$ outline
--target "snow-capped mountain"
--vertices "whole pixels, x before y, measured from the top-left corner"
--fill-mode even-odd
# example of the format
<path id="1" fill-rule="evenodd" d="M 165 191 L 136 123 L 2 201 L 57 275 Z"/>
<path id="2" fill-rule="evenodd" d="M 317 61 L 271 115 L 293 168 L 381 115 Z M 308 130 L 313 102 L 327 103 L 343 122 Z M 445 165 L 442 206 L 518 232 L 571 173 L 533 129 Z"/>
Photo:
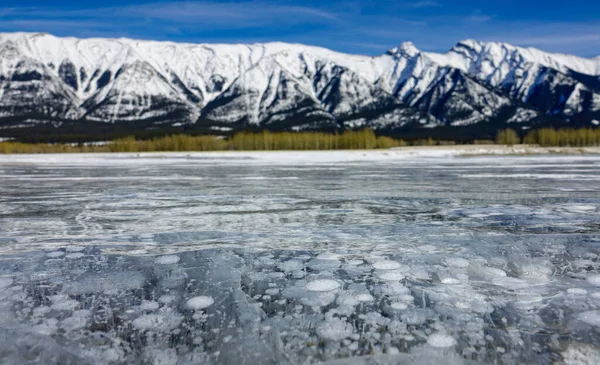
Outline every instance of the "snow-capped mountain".
<path id="1" fill-rule="evenodd" d="M 245 128 L 265 127 L 273 129 L 318 129 L 368 127 L 390 130 L 448 125 L 461 126 L 485 123 L 496 125 L 510 123 L 539 124 L 548 120 L 584 124 L 600 119 L 600 60 L 555 54 L 498 43 L 461 41 L 446 54 L 421 52 L 411 43 L 404 43 L 380 56 L 372 57 L 344 54 L 317 47 L 279 43 L 244 45 L 220 45 L 141 41 L 126 39 L 92 39 L 58 38 L 47 34 L 9 33 L 0 35 L 0 129 L 6 130 L 48 123 L 105 123 L 109 125 L 132 124 L 146 128 L 158 125 Z"/>

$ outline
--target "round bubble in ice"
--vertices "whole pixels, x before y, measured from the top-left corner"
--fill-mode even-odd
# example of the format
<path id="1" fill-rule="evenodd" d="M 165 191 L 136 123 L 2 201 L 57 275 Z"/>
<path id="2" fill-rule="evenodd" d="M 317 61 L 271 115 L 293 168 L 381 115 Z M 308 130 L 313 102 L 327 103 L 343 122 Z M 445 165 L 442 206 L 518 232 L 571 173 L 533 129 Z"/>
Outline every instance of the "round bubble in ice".
<path id="1" fill-rule="evenodd" d="M 381 280 L 388 281 L 397 281 L 401 280 L 405 278 L 405 276 L 403 273 L 396 271 L 387 271 L 389 272 L 385 272 L 379 276 Z"/>
<path id="2" fill-rule="evenodd" d="M 441 283 L 448 285 L 455 285 L 460 284 L 460 280 L 456 279 L 456 278 L 447 277 L 441 279 Z"/>
<path id="3" fill-rule="evenodd" d="M 355 297 L 356 300 L 360 302 L 370 302 L 374 300 L 374 298 L 371 294 L 365 293 L 361 294 L 357 294 Z"/>
<path id="4" fill-rule="evenodd" d="M 491 276 L 498 277 L 506 277 L 507 275 L 505 271 L 504 270 L 492 267 L 487 267 L 487 271 Z"/>
<path id="5" fill-rule="evenodd" d="M 66 299 L 65 300 L 57 301 L 51 306 L 52 309 L 56 311 L 73 311 L 79 304 L 80 303 L 74 300 Z"/>
<path id="6" fill-rule="evenodd" d="M 337 318 L 331 318 L 333 319 L 326 320 L 319 326 L 317 330 L 317 334 L 322 338 L 329 340 L 335 341 L 339 341 L 345 338 L 350 337 L 353 333 L 353 327 L 348 323 L 344 321 Z"/>
<path id="7" fill-rule="evenodd" d="M 80 252 L 84 250 L 85 248 L 86 247 L 78 246 L 69 246 L 71 247 L 67 247 L 66 250 L 68 252 Z"/>
<path id="8" fill-rule="evenodd" d="M 428 344 L 433 347 L 442 348 L 451 347 L 455 345 L 457 343 L 455 339 L 451 336 L 444 334 L 440 333 L 436 333 L 431 335 L 430 335 L 427 340 Z"/>
<path id="9" fill-rule="evenodd" d="M 395 310 L 404 310 L 408 308 L 407 304 L 400 302 L 396 302 L 391 304 L 391 308 L 393 308 Z"/>
<path id="10" fill-rule="evenodd" d="M 162 315 L 156 314 L 149 314 L 141 316 L 135 319 L 132 323 L 135 328 L 142 330 L 169 331 L 178 327 L 181 323 L 184 318 L 171 313 L 166 313 Z"/>
<path id="11" fill-rule="evenodd" d="M 209 307 L 214 303 L 214 299 L 212 297 L 206 296 L 198 296 L 190 299 L 186 303 L 188 308 L 195 310 L 199 310 L 204 309 Z"/>
<path id="12" fill-rule="evenodd" d="M 9 286 L 13 283 L 13 280 L 10 278 L 0 278 L 0 289 L 5 288 Z"/>
<path id="13" fill-rule="evenodd" d="M 304 266 L 303 262 L 299 260 L 290 260 L 279 263 L 277 267 L 281 270 L 287 272 L 303 270 Z"/>
<path id="14" fill-rule="evenodd" d="M 365 262 L 362 260 L 356 259 L 352 259 L 347 261 L 346 260 L 346 264 L 350 266 L 356 266 L 361 265 Z"/>
<path id="15" fill-rule="evenodd" d="M 389 260 L 380 260 L 382 261 L 377 261 L 372 264 L 373 267 L 377 270 L 394 270 L 399 269 L 402 265 L 399 263 L 395 261 Z"/>
<path id="16" fill-rule="evenodd" d="M 589 277 L 588 276 L 587 281 L 591 284 L 596 286 L 600 286 L 600 275 L 594 275 Z"/>
<path id="17" fill-rule="evenodd" d="M 171 295 L 162 295 L 162 296 L 158 298 L 158 302 L 165 304 L 169 304 L 175 301 L 175 296 Z"/>
<path id="18" fill-rule="evenodd" d="M 180 260 L 180 258 L 178 256 L 174 255 L 165 255 L 167 256 L 162 256 L 155 259 L 155 263 L 157 264 L 164 265 L 170 265 L 178 263 Z"/>
<path id="19" fill-rule="evenodd" d="M 587 312 L 583 312 L 578 315 L 578 319 L 583 322 L 593 326 L 600 327 L 600 311 L 585 311 Z"/>
<path id="20" fill-rule="evenodd" d="M 336 290 L 340 288 L 340 283 L 334 280 L 326 279 L 321 279 L 319 280 L 315 280 L 310 282 L 306 285 L 306 289 L 317 292 L 327 292 Z"/>
<path id="21" fill-rule="evenodd" d="M 574 296 L 584 296 L 588 294 L 588 291 L 584 289 L 580 288 L 569 288 L 568 290 L 567 288 L 567 293 Z"/>
<path id="22" fill-rule="evenodd" d="M 322 260 L 340 260 L 340 259 L 342 256 L 338 254 L 327 252 L 325 252 L 320 254 L 315 258 Z"/>
<path id="23" fill-rule="evenodd" d="M 465 268 L 469 266 L 469 261 L 463 258 L 447 258 L 445 261 L 446 265 L 448 266 L 460 268 Z"/>
<path id="24" fill-rule="evenodd" d="M 149 310 L 147 311 L 155 310 L 159 308 L 159 303 L 154 301 L 151 301 L 143 300 L 139 307 L 142 310 Z"/>

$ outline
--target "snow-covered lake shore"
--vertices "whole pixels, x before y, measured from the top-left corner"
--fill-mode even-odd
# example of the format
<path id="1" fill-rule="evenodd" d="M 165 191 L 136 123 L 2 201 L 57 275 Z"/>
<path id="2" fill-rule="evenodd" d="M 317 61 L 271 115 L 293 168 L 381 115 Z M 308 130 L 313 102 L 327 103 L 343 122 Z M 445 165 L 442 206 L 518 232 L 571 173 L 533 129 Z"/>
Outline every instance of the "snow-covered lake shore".
<path id="1" fill-rule="evenodd" d="M 291 163 L 329 163 L 359 161 L 391 161 L 418 158 L 437 158 L 487 156 L 525 156 L 548 155 L 566 156 L 573 155 L 600 155 L 600 147 L 545 147 L 525 145 L 506 146 L 496 145 L 457 145 L 453 146 L 416 146 L 374 150 L 338 150 L 316 151 L 226 151 L 204 152 L 153 152 L 131 153 L 89 153 L 57 154 L 14 154 L 0 155 L 0 164 L 7 163 L 67 163 L 71 164 L 108 163 L 139 163 L 146 159 L 150 159 L 155 163 L 161 159 L 166 163 L 184 159 L 211 162 L 255 164 L 270 163 L 284 164 Z"/>

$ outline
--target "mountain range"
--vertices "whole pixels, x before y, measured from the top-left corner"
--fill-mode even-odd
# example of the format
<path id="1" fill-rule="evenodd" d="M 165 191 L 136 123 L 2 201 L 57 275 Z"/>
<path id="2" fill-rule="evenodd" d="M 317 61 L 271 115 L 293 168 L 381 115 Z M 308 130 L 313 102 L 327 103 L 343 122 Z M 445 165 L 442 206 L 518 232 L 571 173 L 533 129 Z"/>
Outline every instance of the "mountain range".
<path id="1" fill-rule="evenodd" d="M 0 33 L 0 136 L 13 136 L 28 133 L 85 133 L 90 130 L 134 130 L 175 129 L 222 132 L 265 128 L 273 130 L 327 130 L 370 127 L 383 133 L 433 133 L 458 128 L 489 132 L 507 126 L 522 130 L 546 125 L 593 126 L 600 124 L 600 58 L 588 59 L 570 55 L 556 54 L 500 43 L 488 43 L 469 40 L 461 41 L 445 54 L 420 51 L 408 41 L 376 57 L 344 54 L 318 47 L 281 43 L 251 44 L 192 44 L 121 39 L 90 39 L 60 38 L 40 33 Z"/>

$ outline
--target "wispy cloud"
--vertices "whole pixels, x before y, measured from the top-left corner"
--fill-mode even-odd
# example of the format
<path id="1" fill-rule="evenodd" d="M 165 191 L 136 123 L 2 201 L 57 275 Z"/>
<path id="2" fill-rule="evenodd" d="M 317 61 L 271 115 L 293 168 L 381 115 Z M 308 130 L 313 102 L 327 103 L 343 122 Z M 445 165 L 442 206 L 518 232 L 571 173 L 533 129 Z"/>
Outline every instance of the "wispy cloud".
<path id="1" fill-rule="evenodd" d="M 30 7 L 6 9 L 0 9 L 0 16 L 15 16 L 31 18 L 59 18 L 63 19 L 76 17 L 93 18 L 105 18 L 109 17 L 124 18 L 140 18 L 182 22 L 194 22 L 200 25 L 209 23 L 228 23 L 238 21 L 250 23 L 283 22 L 312 19 L 316 21 L 323 20 L 337 20 L 338 16 L 331 12 L 312 7 L 288 5 L 280 5 L 263 2 L 250 1 L 230 3 L 202 1 L 191 2 L 187 1 L 177 1 L 173 2 L 162 2 L 148 3 L 134 6 L 130 5 L 115 7 L 98 7 L 58 10 L 51 8 Z"/>
<path id="2" fill-rule="evenodd" d="M 32 28 L 53 28 L 51 29 L 60 28 L 95 28 L 97 27 L 109 29 L 112 25 L 101 22 L 96 22 L 72 20 L 62 20 L 40 19 L 17 19 L 15 20 L 6 20 L 2 22 L 3 27 L 9 26 L 17 28 L 22 28 L 25 30 Z"/>
<path id="3" fill-rule="evenodd" d="M 494 18 L 493 16 L 484 14 L 480 12 L 476 12 L 472 14 L 464 17 L 463 21 L 467 22 L 476 23 L 485 23 L 490 21 Z"/>
<path id="4" fill-rule="evenodd" d="M 355 47 L 363 49 L 374 50 L 380 51 L 382 52 L 391 48 L 390 44 L 373 43 L 367 42 L 342 42 L 341 44 Z"/>
<path id="5" fill-rule="evenodd" d="M 586 56 L 595 56 L 600 48 L 600 22 L 592 22 L 536 23 L 514 22 L 507 22 L 502 25 L 503 31 L 498 28 L 491 29 L 485 33 L 481 34 L 479 39 L 486 41 L 501 41 L 525 47 L 534 47 L 553 52 L 580 54 Z"/>
<path id="6" fill-rule="evenodd" d="M 17 7 L 0 9 L 0 31 L 15 31 L 48 32 L 60 35 L 118 37 L 123 36 L 154 39 L 176 39 L 188 41 L 218 41 L 219 38 L 230 39 L 237 33 L 238 42 L 245 42 L 257 37 L 265 36 L 270 31 L 277 29 L 280 35 L 285 35 L 287 30 L 299 26 L 326 27 L 341 20 L 337 13 L 315 7 L 270 3 L 266 0 L 229 2 L 199 1 L 150 2 L 134 6 L 126 3 L 122 6 L 64 8 L 50 7 Z M 244 35 L 243 30 L 253 29 L 255 34 Z"/>
<path id="7" fill-rule="evenodd" d="M 199 22 L 246 21 L 259 23 L 278 20 L 282 17 L 287 21 L 293 21 L 299 17 L 303 18 L 310 17 L 321 19 L 335 20 L 339 18 L 335 14 L 315 8 L 302 6 L 284 5 L 256 2 L 239 2 L 233 3 L 211 2 L 170 2 L 166 3 L 154 3 L 138 6 L 113 9 L 117 15 L 129 10 L 133 12 L 131 16 L 136 16 L 177 21 L 192 20 Z"/>
<path id="8" fill-rule="evenodd" d="M 408 8 L 412 8 L 416 9 L 423 8 L 440 7 L 443 5 L 442 4 L 436 1 L 432 1 L 424 0 L 422 1 L 421 1 L 405 3 L 403 5 Z"/>
<path id="9" fill-rule="evenodd" d="M 516 44 L 530 45 L 535 46 L 558 46 L 571 45 L 583 43 L 588 44 L 591 42 L 596 42 L 600 41 L 600 33 L 591 33 L 589 34 L 583 34 L 561 35 L 557 36 L 555 35 L 551 35 L 532 37 L 523 37 L 513 38 L 511 41 Z"/>
<path id="10" fill-rule="evenodd" d="M 223 2 L 219 0 L 136 0 L 137 5 L 133 6 L 131 0 L 120 0 L 124 4 L 119 6 L 101 6 L 98 2 L 68 7 L 50 4 L 39 7 L 24 6 L 0 8 L 0 31 L 43 31 L 58 35 L 120 37 L 199 42 L 225 42 L 286 41 L 312 44 L 349 52 L 377 54 L 404 41 L 412 41 L 425 51 L 446 51 L 459 40 L 469 38 L 487 41 L 500 41 L 523 46 L 531 46 L 554 52 L 573 53 L 589 56 L 597 56 L 600 45 L 600 21 L 588 23 L 550 23 L 537 19 L 514 21 L 501 12 L 495 13 L 493 6 L 483 5 L 480 10 L 473 10 L 473 6 L 461 5 L 446 6 L 445 0 L 384 0 L 375 2 L 366 0 L 332 0 L 319 4 L 316 0 L 302 2 L 287 0 L 232 0 Z"/>

